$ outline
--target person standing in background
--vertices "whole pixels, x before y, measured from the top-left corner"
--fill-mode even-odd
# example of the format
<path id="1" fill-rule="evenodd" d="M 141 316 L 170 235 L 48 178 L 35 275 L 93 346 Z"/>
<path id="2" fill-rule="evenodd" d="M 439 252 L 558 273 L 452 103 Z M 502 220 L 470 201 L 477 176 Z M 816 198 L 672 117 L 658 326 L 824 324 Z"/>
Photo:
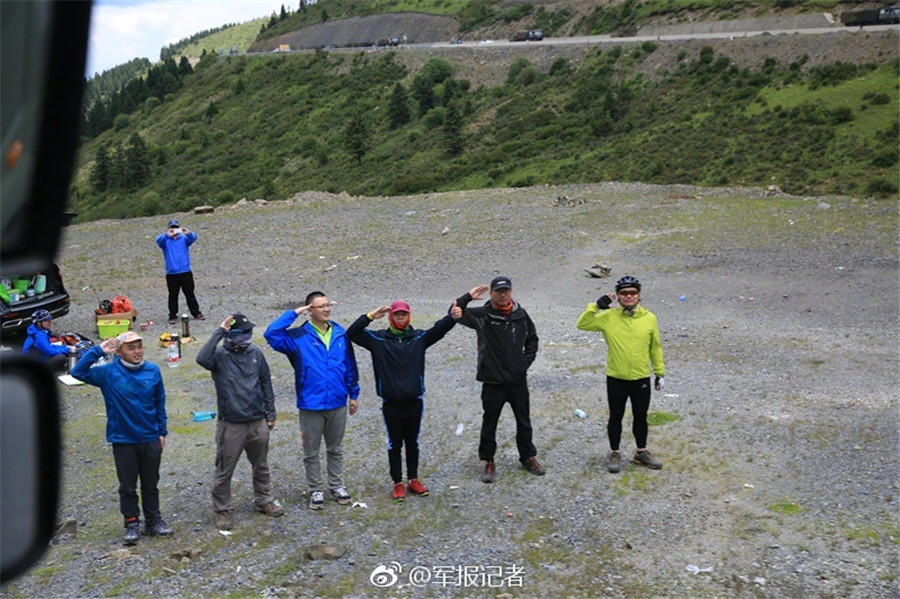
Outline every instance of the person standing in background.
<path id="1" fill-rule="evenodd" d="M 156 237 L 156 243 L 162 250 L 165 262 L 167 287 L 168 291 L 168 324 L 177 324 L 179 310 L 178 301 L 179 292 L 183 292 L 191 315 L 198 320 L 205 320 L 194 292 L 195 286 L 191 268 L 189 247 L 197 240 L 197 234 L 180 225 L 179 220 L 169 220 L 167 231 Z"/>

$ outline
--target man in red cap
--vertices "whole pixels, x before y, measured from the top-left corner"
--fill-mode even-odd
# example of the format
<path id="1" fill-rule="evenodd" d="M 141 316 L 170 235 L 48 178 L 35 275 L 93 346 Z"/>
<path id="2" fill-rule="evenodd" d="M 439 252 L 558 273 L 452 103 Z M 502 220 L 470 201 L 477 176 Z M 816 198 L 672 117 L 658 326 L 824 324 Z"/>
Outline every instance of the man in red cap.
<path id="1" fill-rule="evenodd" d="M 449 314 L 440 319 L 428 330 L 418 330 L 411 326 L 411 308 L 407 302 L 398 299 L 389 306 L 382 306 L 358 318 L 347 330 L 348 338 L 371 352 L 377 393 L 383 401 L 382 411 L 388 435 L 388 453 L 390 472 L 393 482 L 393 500 L 405 501 L 406 492 L 425 497 L 430 492 L 418 478 L 418 461 L 419 453 L 418 438 L 424 405 L 424 385 L 425 353 L 428 348 L 444 337 L 456 323 Z M 373 321 L 388 314 L 389 328 L 375 331 L 365 328 Z M 407 487 L 403 486 L 401 448 L 406 444 Z"/>
<path id="2" fill-rule="evenodd" d="M 534 324 L 525 310 L 512 299 L 512 284 L 508 277 L 498 276 L 490 283 L 490 299 L 482 306 L 466 308 L 470 301 L 480 299 L 489 286 L 480 285 L 455 301 L 451 314 L 460 314 L 459 323 L 476 331 L 478 352 L 476 378 L 483 383 L 481 397 L 484 412 L 479 447 L 479 458 L 486 463 L 480 479 L 487 484 L 495 481 L 496 428 L 504 405 L 509 402 L 516 420 L 516 442 L 521 464 L 528 472 L 541 476 L 546 472 L 535 457 L 537 452 L 532 440 L 529 392 L 527 382 L 527 370 L 536 358 L 539 342 Z"/>

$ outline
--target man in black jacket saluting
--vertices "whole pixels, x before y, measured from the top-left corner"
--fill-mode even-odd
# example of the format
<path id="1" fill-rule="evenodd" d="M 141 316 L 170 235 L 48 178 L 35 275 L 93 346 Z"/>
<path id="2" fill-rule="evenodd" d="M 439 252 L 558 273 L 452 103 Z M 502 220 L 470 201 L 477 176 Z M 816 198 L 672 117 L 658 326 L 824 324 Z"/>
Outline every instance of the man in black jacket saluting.
<path id="1" fill-rule="evenodd" d="M 484 483 L 493 483 L 495 478 L 496 429 L 504 404 L 509 402 L 516 420 L 516 442 L 520 461 L 525 469 L 536 476 L 546 473 L 535 457 L 537 452 L 532 440 L 529 393 L 527 383 L 527 371 L 536 357 L 539 341 L 534 324 L 525 310 L 512 299 L 512 283 L 508 277 L 498 275 L 490 284 L 490 299 L 482 306 L 467 308 L 470 301 L 480 299 L 489 286 L 480 285 L 455 301 L 456 305 L 450 312 L 459 314 L 459 323 L 476 331 L 478 351 L 476 379 L 482 382 L 482 404 L 484 409 L 478 456 L 485 464 L 481 479 Z"/>

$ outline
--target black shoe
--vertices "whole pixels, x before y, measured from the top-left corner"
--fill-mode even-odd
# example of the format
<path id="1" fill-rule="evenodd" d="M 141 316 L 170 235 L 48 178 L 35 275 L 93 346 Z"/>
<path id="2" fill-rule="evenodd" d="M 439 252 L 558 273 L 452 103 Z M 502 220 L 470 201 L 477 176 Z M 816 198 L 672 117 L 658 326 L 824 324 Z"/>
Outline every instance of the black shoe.
<path id="1" fill-rule="evenodd" d="M 161 517 L 151 522 L 148 522 L 145 529 L 145 533 L 149 536 L 165 536 L 172 535 L 173 531 Z"/>
<path id="2" fill-rule="evenodd" d="M 173 317 L 170 317 L 168 321 L 168 324 L 173 325 L 177 323 L 177 319 Z"/>
<path id="3" fill-rule="evenodd" d="M 123 539 L 124 545 L 129 546 L 135 545 L 138 541 L 140 537 L 139 526 L 139 522 L 135 519 L 134 521 L 125 523 L 125 533 Z"/>
<path id="4" fill-rule="evenodd" d="M 201 321 L 206 320 L 206 316 L 201 313 L 199 313 L 193 317 L 197 320 Z"/>

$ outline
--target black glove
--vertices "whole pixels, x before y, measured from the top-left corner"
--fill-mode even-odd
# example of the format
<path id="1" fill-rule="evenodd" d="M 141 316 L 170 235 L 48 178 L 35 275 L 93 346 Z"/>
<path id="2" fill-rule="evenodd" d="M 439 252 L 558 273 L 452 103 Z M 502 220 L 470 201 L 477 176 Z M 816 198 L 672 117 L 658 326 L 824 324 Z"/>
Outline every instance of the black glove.
<path id="1" fill-rule="evenodd" d="M 596 300 L 596 304 L 600 310 L 604 310 L 609 308 L 612 302 L 612 300 L 606 295 L 602 295 Z"/>

